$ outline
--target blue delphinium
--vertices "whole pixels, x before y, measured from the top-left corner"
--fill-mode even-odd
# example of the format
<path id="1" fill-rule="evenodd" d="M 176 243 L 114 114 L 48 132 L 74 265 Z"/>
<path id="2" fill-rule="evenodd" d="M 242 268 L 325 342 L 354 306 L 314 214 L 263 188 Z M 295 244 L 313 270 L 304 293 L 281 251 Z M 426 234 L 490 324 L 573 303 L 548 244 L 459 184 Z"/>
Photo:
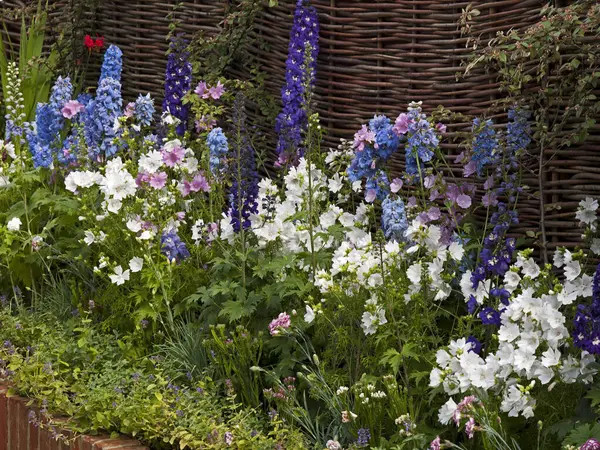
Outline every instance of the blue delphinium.
<path id="1" fill-rule="evenodd" d="M 84 132 L 89 154 L 93 160 L 97 160 L 103 157 L 108 158 L 113 156 L 117 152 L 117 147 L 114 141 L 117 134 L 114 128 L 115 121 L 121 113 L 122 108 L 121 85 L 118 81 L 110 77 L 102 80 L 97 90 L 96 98 L 88 103 L 84 112 Z"/>
<path id="2" fill-rule="evenodd" d="M 163 102 L 163 112 L 167 112 L 181 121 L 176 129 L 177 134 L 183 136 L 187 127 L 189 109 L 189 105 L 183 103 L 183 97 L 191 90 L 192 74 L 192 68 L 191 64 L 188 60 L 190 53 L 185 50 L 186 42 L 181 39 L 176 39 L 171 42 L 167 63 L 165 78 L 165 94 Z"/>
<path id="3" fill-rule="evenodd" d="M 251 226 L 250 215 L 258 212 L 258 204 L 257 200 L 259 191 L 259 178 L 256 168 L 255 154 L 254 150 L 248 141 L 245 126 L 245 122 L 244 99 L 243 94 L 238 94 L 235 99 L 234 108 L 233 121 L 236 128 L 236 134 L 241 138 L 233 144 L 233 157 L 235 164 L 232 168 L 234 172 L 232 175 L 232 184 L 229 195 L 231 221 L 234 231 L 238 232 L 242 229 L 247 229 Z"/>
<path id="4" fill-rule="evenodd" d="M 314 84 L 316 69 L 316 61 L 319 50 L 318 46 L 319 24 L 317 11 L 314 7 L 305 5 L 305 0 L 299 0 L 296 7 L 293 24 L 290 34 L 290 40 L 286 65 L 286 82 L 281 91 L 283 108 L 276 120 L 276 131 L 279 136 L 277 147 L 278 165 L 283 165 L 289 162 L 294 162 L 303 155 L 302 136 L 308 126 L 308 119 L 305 109 L 305 88 Z M 308 65 L 306 59 L 308 49 L 310 54 Z M 305 79 L 308 74 L 309 80 Z"/>
<path id="5" fill-rule="evenodd" d="M 382 201 L 389 195 L 390 189 L 390 184 L 386 173 L 382 170 L 378 170 L 374 176 L 370 178 L 368 178 L 365 187 L 366 195 L 367 199 L 370 196 L 375 198 Z"/>
<path id="6" fill-rule="evenodd" d="M 354 142 L 355 156 L 347 170 L 348 177 L 351 182 L 366 179 L 366 192 L 375 191 L 378 200 L 384 200 L 389 192 L 389 183 L 386 175 L 381 168 L 385 167 L 386 163 L 399 146 L 400 138 L 394 131 L 390 119 L 383 115 L 376 115 L 369 123 L 368 128 L 365 124 L 356 134 Z"/>
<path id="7" fill-rule="evenodd" d="M 382 203 L 382 211 L 381 222 L 385 237 L 389 240 L 395 240 L 399 242 L 405 240 L 405 233 L 408 228 L 408 223 L 405 210 L 405 206 L 403 202 L 400 198 L 392 199 L 388 196 Z"/>
<path id="8" fill-rule="evenodd" d="M 135 102 L 133 114 L 135 119 L 140 125 L 147 126 L 151 124 L 155 111 L 154 104 L 154 100 L 151 98 L 149 93 L 145 96 L 140 94 Z"/>
<path id="9" fill-rule="evenodd" d="M 511 154 L 513 154 L 528 147 L 531 142 L 531 128 L 529 123 L 529 119 L 531 115 L 530 111 L 520 108 L 516 108 L 508 110 L 508 116 L 509 122 L 507 126 L 506 139 L 508 148 Z"/>
<path id="10" fill-rule="evenodd" d="M 420 177 L 426 163 L 430 162 L 435 155 L 434 151 L 439 145 L 439 139 L 435 129 L 427 119 L 419 105 L 411 104 L 408 110 L 408 123 L 407 140 L 405 146 L 405 154 L 406 174 L 413 176 Z"/>
<path id="11" fill-rule="evenodd" d="M 172 229 L 164 231 L 161 237 L 161 252 L 166 256 L 169 261 L 173 261 L 180 262 L 188 258 L 190 254 L 185 244 L 178 235 L 175 229 Z"/>
<path id="12" fill-rule="evenodd" d="M 225 161 L 224 159 L 228 152 L 229 148 L 227 138 L 220 127 L 212 129 L 207 137 L 207 145 L 209 149 L 209 164 L 211 172 L 216 177 L 225 166 Z"/>
<path id="13" fill-rule="evenodd" d="M 471 349 L 470 347 L 469 352 L 474 352 L 472 353 L 480 354 L 480 353 L 482 349 L 482 344 L 478 339 L 471 335 L 467 338 L 466 342 L 471 345 Z"/>
<path id="14" fill-rule="evenodd" d="M 64 125 L 64 118 L 61 111 L 65 104 L 71 99 L 73 87 L 69 78 L 65 78 L 59 77 L 53 87 L 48 104 L 38 104 L 36 111 L 36 124 L 35 131 L 31 130 L 27 131 L 27 136 L 30 150 L 35 167 L 50 167 L 54 159 L 54 155 L 60 145 L 60 134 Z"/>
<path id="15" fill-rule="evenodd" d="M 481 320 L 484 325 L 492 325 L 501 326 L 501 316 L 500 312 L 490 307 L 484 307 L 480 312 L 479 316 Z"/>
<path id="16" fill-rule="evenodd" d="M 473 162 L 478 176 L 482 176 L 486 167 L 487 166 L 496 162 L 498 157 L 497 152 L 498 144 L 498 140 L 494 129 L 492 120 L 486 120 L 483 124 L 479 118 L 474 118 L 472 125 L 472 130 L 475 134 L 473 142 L 472 155 L 471 159 Z"/>
<path id="17" fill-rule="evenodd" d="M 103 63 L 101 69 L 101 75 L 99 81 L 100 84 L 105 78 L 111 78 L 119 82 L 121 81 L 122 65 L 122 57 L 123 53 L 119 47 L 115 45 L 110 45 L 104 55 Z"/>

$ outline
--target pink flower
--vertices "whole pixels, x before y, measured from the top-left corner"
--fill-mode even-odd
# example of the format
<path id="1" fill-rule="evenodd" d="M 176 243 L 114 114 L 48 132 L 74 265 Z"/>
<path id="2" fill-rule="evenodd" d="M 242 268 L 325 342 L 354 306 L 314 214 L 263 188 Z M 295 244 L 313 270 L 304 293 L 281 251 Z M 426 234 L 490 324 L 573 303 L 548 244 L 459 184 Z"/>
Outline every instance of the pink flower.
<path id="1" fill-rule="evenodd" d="M 435 177 L 432 175 L 428 175 L 430 176 L 425 177 L 424 182 L 424 187 L 428 189 L 429 189 L 434 186 L 435 182 Z"/>
<path id="2" fill-rule="evenodd" d="M 403 135 L 407 133 L 410 122 L 409 116 L 405 113 L 401 113 L 397 118 L 394 127 L 391 129 L 398 135 Z"/>
<path id="3" fill-rule="evenodd" d="M 129 102 L 131 103 L 128 103 L 124 111 L 124 115 L 129 118 L 133 117 L 135 107 L 135 103 L 133 102 Z"/>
<path id="4" fill-rule="evenodd" d="M 206 179 L 202 173 L 197 173 L 194 177 L 191 183 L 191 190 L 194 192 L 200 192 L 198 191 L 208 192 L 210 191 L 210 187 L 207 180 Z"/>
<path id="5" fill-rule="evenodd" d="M 223 84 L 219 80 L 216 87 L 211 87 L 209 90 L 209 94 L 212 98 L 216 100 L 220 98 L 223 94 L 225 91 Z"/>
<path id="6" fill-rule="evenodd" d="M 183 211 L 179 211 L 181 212 L 177 212 L 176 215 L 177 219 L 180 221 L 184 220 L 186 216 L 186 213 Z"/>
<path id="7" fill-rule="evenodd" d="M 150 180 L 150 176 L 148 173 L 144 172 L 139 172 L 135 180 L 138 187 L 141 187 L 143 183 L 148 183 Z"/>
<path id="8" fill-rule="evenodd" d="M 474 437 L 475 427 L 475 421 L 473 417 L 470 417 L 468 422 L 466 423 L 465 428 L 465 432 L 466 432 L 469 439 L 471 439 Z"/>
<path id="9" fill-rule="evenodd" d="M 374 142 L 375 138 L 375 134 L 373 131 L 369 130 L 367 126 L 363 124 L 361 129 L 355 133 L 354 138 L 354 143 L 353 145 L 356 151 L 363 151 L 366 143 L 370 144 Z"/>
<path id="10" fill-rule="evenodd" d="M 445 133 L 447 129 L 446 125 L 442 124 L 443 123 L 438 123 L 437 125 L 436 123 L 436 128 L 439 132 L 444 133 Z"/>
<path id="11" fill-rule="evenodd" d="M 167 180 L 167 176 L 166 172 L 157 172 L 159 173 L 152 174 L 149 179 L 149 183 L 153 188 L 158 189 L 162 189 L 166 184 Z"/>
<path id="12" fill-rule="evenodd" d="M 437 436 L 430 444 L 429 450 L 440 450 L 441 448 L 441 441 L 439 436 Z"/>
<path id="13" fill-rule="evenodd" d="M 175 146 L 170 150 L 163 150 L 162 153 L 163 161 L 167 167 L 174 167 L 178 163 L 184 159 L 185 155 L 185 149 L 179 146 Z"/>
<path id="14" fill-rule="evenodd" d="M 208 116 L 203 115 L 200 119 L 195 122 L 197 132 L 200 133 L 204 131 L 209 131 L 216 126 L 216 120 Z"/>
<path id="15" fill-rule="evenodd" d="M 371 203 L 375 200 L 376 196 L 376 190 L 372 189 L 369 189 L 366 193 L 365 198 L 365 200 L 367 203 Z"/>
<path id="16" fill-rule="evenodd" d="M 583 444 L 580 448 L 580 450 L 600 450 L 600 443 L 597 439 L 591 438 Z"/>
<path id="17" fill-rule="evenodd" d="M 79 113 L 85 108 L 84 105 L 75 100 L 69 100 L 64 106 L 61 111 L 62 115 L 67 119 L 71 119 Z"/>
<path id="18" fill-rule="evenodd" d="M 390 185 L 390 189 L 392 193 L 397 193 L 401 189 L 403 185 L 403 181 L 401 179 L 397 178 L 396 178 L 394 179 L 393 179 Z"/>
<path id="19" fill-rule="evenodd" d="M 209 97 L 208 88 L 206 82 L 202 81 L 200 81 L 197 86 L 194 92 L 200 97 L 205 99 Z"/>
<path id="20" fill-rule="evenodd" d="M 458 206 L 464 209 L 470 208 L 472 201 L 471 197 L 465 194 L 460 194 L 456 199 Z"/>
<path id="21" fill-rule="evenodd" d="M 284 312 L 279 314 L 280 315 L 269 324 L 269 331 L 272 336 L 277 336 L 280 332 L 280 328 L 286 329 L 291 326 L 291 322 L 290 317 L 287 313 Z"/>

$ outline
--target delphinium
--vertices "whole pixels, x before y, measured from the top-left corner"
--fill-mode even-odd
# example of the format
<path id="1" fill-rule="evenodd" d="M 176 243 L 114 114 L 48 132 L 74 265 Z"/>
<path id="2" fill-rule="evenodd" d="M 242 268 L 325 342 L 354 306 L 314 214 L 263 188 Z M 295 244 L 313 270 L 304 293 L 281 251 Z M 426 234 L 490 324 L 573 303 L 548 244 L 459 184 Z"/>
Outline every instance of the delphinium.
<path id="1" fill-rule="evenodd" d="M 188 258 L 190 254 L 186 246 L 177 233 L 176 229 L 167 229 L 162 233 L 161 240 L 161 250 L 168 260 L 173 263 L 182 261 Z"/>
<path id="2" fill-rule="evenodd" d="M 168 57 L 165 78 L 165 94 L 162 107 L 164 112 L 173 116 L 179 120 L 176 130 L 178 135 L 183 136 L 187 128 L 189 106 L 183 103 L 184 96 L 191 90 L 192 72 L 192 68 L 191 64 L 188 60 L 189 54 L 186 49 L 186 43 L 182 38 L 177 38 L 171 42 Z"/>
<path id="3" fill-rule="evenodd" d="M 222 128 L 218 127 L 211 130 L 207 137 L 207 145 L 209 149 L 209 165 L 211 173 L 215 177 L 219 177 L 226 164 L 226 157 L 229 150 L 229 147 L 227 138 L 223 132 Z"/>
<path id="4" fill-rule="evenodd" d="M 62 111 L 66 103 L 70 101 L 72 95 L 73 87 L 69 78 L 65 78 L 59 77 L 53 87 L 49 102 L 44 104 L 41 103 L 37 105 L 35 128 L 27 131 L 27 138 L 32 156 L 34 167 L 38 168 L 41 167 L 47 168 L 52 166 L 56 152 L 62 144 L 61 139 L 61 134 L 64 124 L 64 119 Z"/>
<path id="5" fill-rule="evenodd" d="M 380 115 L 371 119 L 368 126 L 364 124 L 354 137 L 354 146 L 355 156 L 347 170 L 348 179 L 353 183 L 366 179 L 366 200 L 372 202 L 375 198 L 382 200 L 386 198 L 389 192 L 389 182 L 384 169 L 389 158 L 398 149 L 400 140 L 394 126 L 386 116 Z"/>
<path id="6" fill-rule="evenodd" d="M 119 83 L 121 81 L 122 65 L 122 51 L 118 46 L 114 45 L 110 45 L 105 53 L 101 69 L 101 73 L 99 83 L 106 78 L 111 78 Z"/>
<path id="7" fill-rule="evenodd" d="M 395 240 L 398 242 L 405 240 L 405 233 L 408 228 L 408 223 L 404 203 L 400 198 L 394 199 L 387 197 L 382 203 L 381 223 L 386 239 L 391 240 Z"/>
<path id="8" fill-rule="evenodd" d="M 119 82 L 112 78 L 104 78 L 97 89 L 96 98 L 89 102 L 84 113 L 84 132 L 90 158 L 93 161 L 103 160 L 112 157 L 117 151 L 117 146 L 115 142 L 117 135 L 117 131 L 114 126 L 115 120 L 120 116 L 122 108 L 121 86 Z"/>
<path id="9" fill-rule="evenodd" d="M 472 132 L 474 135 L 472 146 L 470 162 L 464 167 L 464 176 L 467 177 L 476 172 L 478 176 L 482 176 L 486 167 L 497 161 L 498 157 L 499 143 L 494 129 L 492 120 L 487 120 L 483 121 L 478 118 L 474 118 L 472 125 Z"/>
<path id="10" fill-rule="evenodd" d="M 132 114 L 137 123 L 143 126 L 149 126 L 151 123 L 155 112 L 154 101 L 150 96 L 149 92 L 146 96 L 140 94 L 134 104 Z"/>
<path id="11" fill-rule="evenodd" d="M 416 177 L 417 179 L 422 177 L 426 164 L 432 160 L 439 145 L 439 140 L 438 133 L 441 128 L 433 126 L 422 111 L 421 104 L 413 102 L 409 105 L 408 112 L 400 115 L 395 122 L 394 129 L 398 135 L 405 135 L 407 139 L 405 145 L 405 157 L 406 171 L 409 181 Z"/>
<path id="12" fill-rule="evenodd" d="M 597 267 L 593 280 L 592 299 L 591 305 L 578 304 L 577 311 L 573 322 L 574 326 L 572 334 L 574 344 L 578 347 L 592 354 L 600 354 L 600 263 Z"/>
<path id="13" fill-rule="evenodd" d="M 295 164 L 304 153 L 303 144 L 303 135 L 306 131 L 308 124 L 308 116 L 305 103 L 306 90 L 312 88 L 315 79 L 318 50 L 319 24 L 317 11 L 314 7 L 306 5 L 307 0 L 297 0 L 293 24 L 290 34 L 290 40 L 286 65 L 286 82 L 281 92 L 283 108 L 276 121 L 276 131 L 279 136 L 277 147 L 278 160 L 275 164 L 282 166 L 290 162 Z"/>
<path id="14" fill-rule="evenodd" d="M 229 195 L 229 212 L 234 230 L 238 232 L 242 229 L 247 229 L 251 226 L 250 215 L 258 213 L 258 205 L 257 201 L 259 189 L 258 185 L 259 179 L 256 169 L 255 153 L 249 141 L 245 124 L 244 96 L 240 93 L 235 98 L 233 119 L 235 136 L 232 142 L 232 183 Z"/>

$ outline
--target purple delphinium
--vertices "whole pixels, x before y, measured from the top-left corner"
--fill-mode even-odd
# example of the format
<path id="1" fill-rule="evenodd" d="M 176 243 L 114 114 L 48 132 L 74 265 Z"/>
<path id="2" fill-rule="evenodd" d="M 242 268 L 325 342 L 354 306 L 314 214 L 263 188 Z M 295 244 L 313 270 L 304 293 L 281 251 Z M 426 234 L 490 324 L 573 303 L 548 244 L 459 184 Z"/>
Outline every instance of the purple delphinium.
<path id="1" fill-rule="evenodd" d="M 469 352 L 473 352 L 477 354 L 480 354 L 482 349 L 482 344 L 478 339 L 473 336 L 469 336 L 466 342 L 470 344 L 471 344 L 471 346 L 469 350 Z"/>
<path id="2" fill-rule="evenodd" d="M 290 34 L 290 39 L 286 64 L 286 82 L 281 91 L 283 108 L 276 120 L 275 129 L 279 136 L 277 147 L 278 159 L 276 165 L 282 166 L 288 163 L 294 163 L 305 153 L 302 144 L 302 136 L 308 125 L 308 119 L 305 107 L 305 89 L 311 87 L 314 83 L 316 71 L 316 62 L 319 49 L 318 45 L 319 27 L 318 15 L 315 7 L 305 5 L 306 0 L 298 0 L 296 6 L 292 28 Z M 307 62 L 307 53 L 310 54 Z M 305 79 L 308 74 L 309 80 Z"/>
<path id="3" fill-rule="evenodd" d="M 121 113 L 122 108 L 121 85 L 118 81 L 109 77 L 102 80 L 98 88 L 96 98 L 89 102 L 83 114 L 84 132 L 89 154 L 92 160 L 96 161 L 105 159 L 113 156 L 117 151 L 117 146 L 114 141 L 117 134 L 114 128 L 114 122 Z"/>
<path id="4" fill-rule="evenodd" d="M 356 445 L 359 447 L 366 447 L 369 443 L 371 436 L 370 432 L 368 428 L 359 428 L 357 432 L 357 438 Z"/>
<path id="5" fill-rule="evenodd" d="M 395 128 L 401 132 L 406 129 L 407 140 L 405 146 L 405 151 L 406 171 L 408 175 L 416 178 L 420 178 L 426 164 L 432 160 L 435 154 L 434 151 L 440 144 L 438 134 L 442 128 L 434 126 L 428 121 L 419 104 L 411 103 L 405 116 L 401 115 L 397 118 Z"/>
<path id="6" fill-rule="evenodd" d="M 185 48 L 187 44 L 183 39 L 176 39 L 171 42 L 167 63 L 165 79 L 165 94 L 163 102 L 163 112 L 168 112 L 173 116 L 180 120 L 180 122 L 176 129 L 178 135 L 183 136 L 186 130 L 189 110 L 189 105 L 183 104 L 183 97 L 191 90 L 192 72 L 192 67 L 190 62 L 188 61 L 189 55 Z"/>
<path id="7" fill-rule="evenodd" d="M 234 231 L 238 232 L 242 229 L 250 228 L 250 215 L 258 212 L 258 205 L 257 201 L 259 190 L 258 184 L 259 178 L 256 168 L 255 153 L 248 140 L 245 124 L 244 96 L 240 93 L 235 98 L 233 120 L 237 138 L 232 141 L 232 182 L 229 194 L 229 210 L 232 224 Z"/>
<path id="8" fill-rule="evenodd" d="M 177 234 L 176 230 L 171 229 L 164 231 L 161 237 L 161 251 L 168 259 L 170 261 L 180 262 L 188 258 L 190 254 L 185 244 Z"/>
<path id="9" fill-rule="evenodd" d="M 501 322 L 500 312 L 490 307 L 484 307 L 480 312 L 479 316 L 481 320 L 484 325 L 493 325 L 500 326 Z"/>
<path id="10" fill-rule="evenodd" d="M 600 354 L 600 263 L 597 267 L 593 280 L 592 299 L 591 305 L 578 304 L 577 311 L 574 320 L 574 328 L 572 333 L 574 344 L 581 349 L 593 354 Z"/>

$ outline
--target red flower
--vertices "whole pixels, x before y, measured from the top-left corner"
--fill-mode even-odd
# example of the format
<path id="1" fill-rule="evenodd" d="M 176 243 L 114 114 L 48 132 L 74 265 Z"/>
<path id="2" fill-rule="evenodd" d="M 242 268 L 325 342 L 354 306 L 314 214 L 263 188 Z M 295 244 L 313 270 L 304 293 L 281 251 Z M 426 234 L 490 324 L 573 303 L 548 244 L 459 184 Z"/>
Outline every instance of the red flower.
<path id="1" fill-rule="evenodd" d="M 95 46 L 95 42 L 93 38 L 92 39 L 90 35 L 86 35 L 84 39 L 84 44 L 85 46 L 88 50 L 89 51 L 93 50 Z"/>
<path id="2" fill-rule="evenodd" d="M 87 51 L 92 52 L 94 50 L 99 51 L 104 45 L 104 37 L 100 37 L 100 36 L 95 39 L 90 36 L 91 35 L 86 35 L 84 39 L 84 46 L 89 50 Z"/>

